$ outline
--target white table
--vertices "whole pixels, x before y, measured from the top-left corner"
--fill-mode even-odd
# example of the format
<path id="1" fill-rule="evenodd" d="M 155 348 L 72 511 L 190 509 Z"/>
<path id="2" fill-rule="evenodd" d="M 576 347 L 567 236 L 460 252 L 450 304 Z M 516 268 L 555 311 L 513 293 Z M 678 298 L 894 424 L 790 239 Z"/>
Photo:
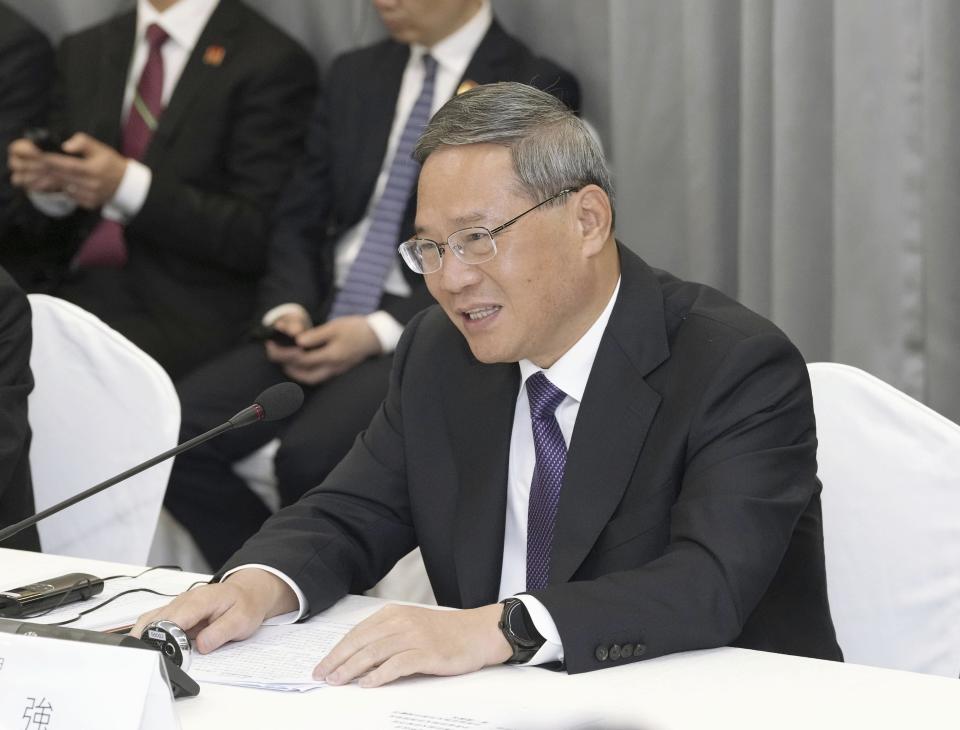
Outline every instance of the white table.
<path id="1" fill-rule="evenodd" d="M 723 648 L 675 655 L 579 675 L 556 673 L 537 668 L 493 667 L 471 675 L 450 678 L 418 677 L 376 689 L 362 689 L 355 685 L 294 694 L 202 684 L 200 696 L 176 702 L 183 730 L 218 728 L 392 728 L 406 727 L 395 713 L 452 714 L 461 717 L 495 721 L 516 728 L 564 728 L 589 719 L 598 723 L 590 727 L 672 730 L 676 728 L 799 729 L 821 728 L 960 729 L 960 680 L 730 648 Z M 136 569 L 132 566 L 0 549 L 0 590 L 73 570 L 103 575 Z"/>

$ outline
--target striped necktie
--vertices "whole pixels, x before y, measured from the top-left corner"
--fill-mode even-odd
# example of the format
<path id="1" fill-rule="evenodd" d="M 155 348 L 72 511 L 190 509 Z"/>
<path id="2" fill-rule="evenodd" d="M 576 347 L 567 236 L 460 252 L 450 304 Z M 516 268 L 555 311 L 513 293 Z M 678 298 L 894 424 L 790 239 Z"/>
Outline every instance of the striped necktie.
<path id="1" fill-rule="evenodd" d="M 149 48 L 147 60 L 140 77 L 122 134 L 121 152 L 126 157 L 142 161 L 163 109 L 162 98 L 164 71 L 161 50 L 169 36 L 158 24 L 149 24 L 145 33 Z M 122 268 L 127 260 L 127 250 L 122 224 L 102 217 L 83 243 L 73 261 L 73 266 L 77 268 L 92 267 Z"/>
<path id="2" fill-rule="evenodd" d="M 536 461 L 528 502 L 526 590 L 535 590 L 545 587 L 548 583 L 553 541 L 553 535 L 568 450 L 554 412 L 567 395 L 547 379 L 543 372 L 538 372 L 527 379 L 526 387 L 530 410 Z"/>
<path id="3" fill-rule="evenodd" d="M 426 54 L 423 58 L 425 75 L 420 93 L 406 121 L 390 167 L 385 187 L 370 216 L 371 222 L 356 258 L 351 265 L 343 285 L 334 299 L 329 319 L 356 314 L 368 314 L 378 309 L 386 277 L 396 261 L 401 227 L 409 198 L 418 177 L 420 166 L 411 156 L 416 142 L 428 123 L 433 99 L 437 62 L 432 56 Z"/>

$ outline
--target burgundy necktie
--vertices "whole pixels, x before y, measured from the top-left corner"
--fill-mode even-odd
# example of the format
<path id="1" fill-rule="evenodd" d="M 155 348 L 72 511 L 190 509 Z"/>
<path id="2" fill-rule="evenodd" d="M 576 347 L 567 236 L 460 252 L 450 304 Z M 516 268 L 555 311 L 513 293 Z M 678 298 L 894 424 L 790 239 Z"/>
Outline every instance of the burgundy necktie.
<path id="1" fill-rule="evenodd" d="M 126 157 L 142 161 L 163 109 L 162 98 L 164 72 L 161 48 L 169 36 L 158 24 L 149 24 L 145 33 L 149 48 L 147 60 L 142 72 L 122 133 L 121 153 Z M 81 246 L 73 262 L 75 268 L 99 267 L 122 268 L 127 260 L 127 251 L 122 224 L 102 217 L 93 230 Z"/>

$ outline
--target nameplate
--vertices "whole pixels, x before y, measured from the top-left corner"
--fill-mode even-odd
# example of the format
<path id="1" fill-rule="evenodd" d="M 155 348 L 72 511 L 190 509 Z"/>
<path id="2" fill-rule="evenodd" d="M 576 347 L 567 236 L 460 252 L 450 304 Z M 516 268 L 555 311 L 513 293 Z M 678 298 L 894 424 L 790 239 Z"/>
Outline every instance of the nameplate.
<path id="1" fill-rule="evenodd" d="M 3 633 L 0 637 L 0 728 L 15 730 L 179 730 L 179 724 L 173 704 L 173 697 L 162 673 L 161 655 L 140 649 Z"/>

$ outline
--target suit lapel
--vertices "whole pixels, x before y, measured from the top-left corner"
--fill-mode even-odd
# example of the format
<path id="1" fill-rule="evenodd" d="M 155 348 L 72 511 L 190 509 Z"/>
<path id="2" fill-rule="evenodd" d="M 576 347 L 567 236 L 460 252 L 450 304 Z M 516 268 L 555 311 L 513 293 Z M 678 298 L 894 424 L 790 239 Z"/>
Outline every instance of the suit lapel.
<path id="1" fill-rule="evenodd" d="M 241 22 L 234 3 L 225 0 L 221 0 L 208 21 L 191 53 L 160 120 L 146 155 L 147 163 L 154 162 L 155 155 L 160 155 L 165 146 L 165 141 L 172 137 L 201 90 L 218 83 L 218 78 L 228 71 L 234 55 L 238 50 L 237 33 Z M 208 55 L 209 49 L 222 51 Z"/>
<path id="2" fill-rule="evenodd" d="M 509 449 L 517 394 L 519 389 L 519 368 L 515 364 L 491 365 L 476 364 L 466 369 L 466 377 L 462 382 L 449 384 L 447 388 L 450 440 L 453 445 L 455 461 L 459 468 L 460 493 L 456 513 L 454 558 L 457 570 L 457 579 L 463 607 L 479 606 L 496 600 L 500 581 L 506 508 Z"/>
<path id="3" fill-rule="evenodd" d="M 353 186 L 360 194 L 357 199 L 358 211 L 361 216 L 371 196 L 385 158 L 403 76 L 410 54 L 409 46 L 392 42 L 386 45 L 376 65 L 377 72 L 368 79 L 357 79 L 356 83 L 363 86 L 356 93 L 361 103 L 353 107 L 354 115 L 353 123 L 360 125 L 361 129 L 359 152 L 353 172 L 357 184 Z M 333 114 L 342 110 L 332 110 Z"/>
<path id="4" fill-rule="evenodd" d="M 550 584 L 568 582 L 587 555 L 619 503 L 633 473 L 648 430 L 660 403 L 660 396 L 643 380 L 646 375 L 667 358 L 668 349 L 661 292 L 653 274 L 639 259 L 621 247 L 621 288 L 608 326 L 604 334 L 586 387 L 569 449 L 553 542 Z"/>
<path id="5" fill-rule="evenodd" d="M 502 28 L 494 18 L 490 27 L 477 48 L 458 85 L 466 81 L 472 81 L 479 85 L 497 82 L 511 77 L 516 65 L 513 61 L 513 55 L 516 49 L 516 43 Z"/>
<path id="6" fill-rule="evenodd" d="M 122 109 L 128 74 L 133 52 L 136 30 L 136 12 L 131 12 L 118 17 L 109 24 L 103 38 L 106 48 L 101 57 L 103 60 L 97 76 L 98 100 L 94 106 L 96 115 L 93 121 L 92 132 L 93 136 L 116 149 L 121 148 Z"/>

